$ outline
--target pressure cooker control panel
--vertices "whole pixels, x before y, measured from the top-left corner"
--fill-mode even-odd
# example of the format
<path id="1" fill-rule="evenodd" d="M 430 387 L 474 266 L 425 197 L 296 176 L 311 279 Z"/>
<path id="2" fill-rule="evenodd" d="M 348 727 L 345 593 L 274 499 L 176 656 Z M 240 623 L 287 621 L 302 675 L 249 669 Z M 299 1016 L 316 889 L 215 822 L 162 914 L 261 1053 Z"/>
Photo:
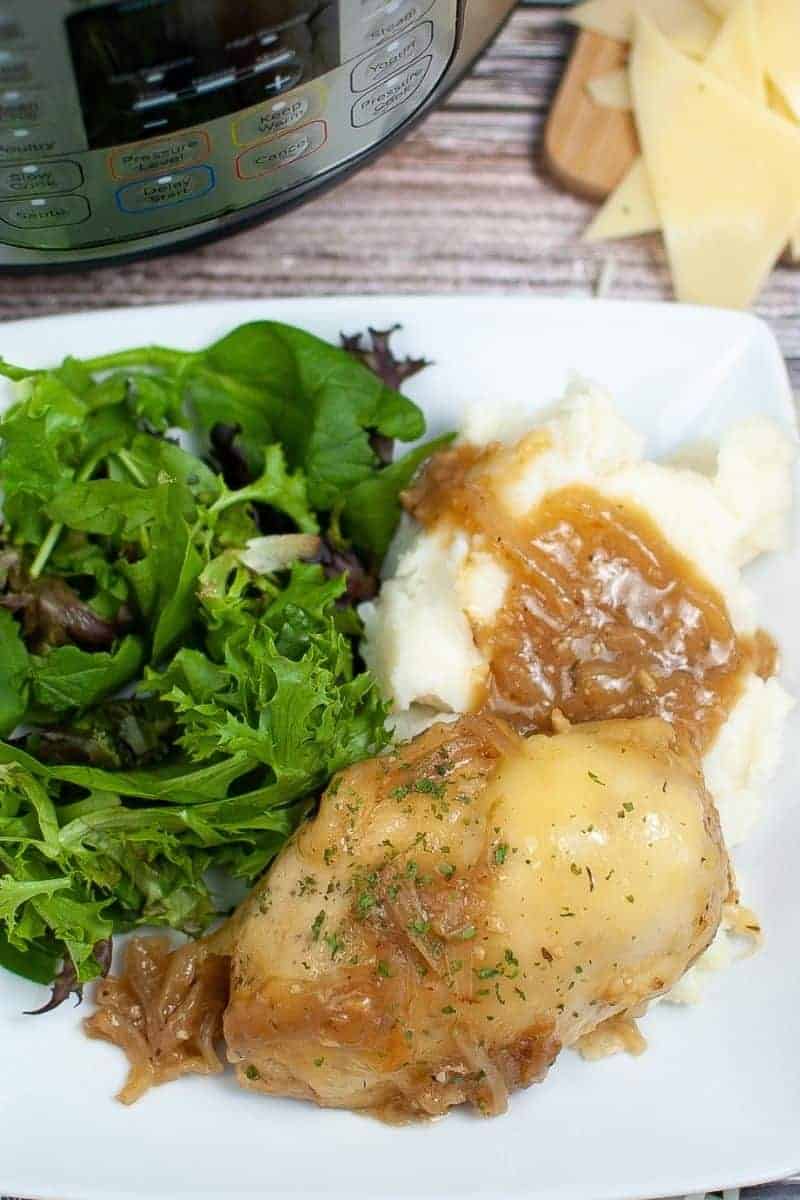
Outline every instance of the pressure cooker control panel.
<path id="1" fill-rule="evenodd" d="M 48 252 L 114 244 L 196 225 L 247 207 L 347 162 L 386 137 L 414 113 L 443 76 L 455 48 L 457 0 L 341 0 L 337 3 L 315 3 L 311 0 L 249 0 L 244 6 L 224 0 L 119 0 L 112 4 L 73 0 L 51 0 L 32 27 L 28 0 L 0 0 L 0 243 Z"/>

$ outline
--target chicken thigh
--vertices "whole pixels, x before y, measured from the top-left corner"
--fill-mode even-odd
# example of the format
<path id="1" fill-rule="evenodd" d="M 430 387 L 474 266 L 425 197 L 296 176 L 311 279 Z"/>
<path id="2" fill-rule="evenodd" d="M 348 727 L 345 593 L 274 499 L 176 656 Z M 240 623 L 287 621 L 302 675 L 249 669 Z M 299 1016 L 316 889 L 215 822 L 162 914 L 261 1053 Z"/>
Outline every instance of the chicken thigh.
<path id="1" fill-rule="evenodd" d="M 504 1111 L 509 1091 L 541 1080 L 561 1049 L 670 988 L 712 941 L 730 888 L 730 870 L 716 815 L 695 759 L 678 745 L 673 729 L 658 718 L 582 724 L 552 736 L 520 737 L 496 717 L 468 717 L 434 727 L 393 753 L 355 765 L 336 777 L 323 797 L 318 816 L 298 833 L 238 913 L 233 940 L 230 999 L 224 1016 L 224 1036 L 241 1083 L 250 1089 L 313 1100 L 320 1105 L 368 1110 L 391 1121 L 438 1115 L 467 1100 L 487 1115 Z"/>

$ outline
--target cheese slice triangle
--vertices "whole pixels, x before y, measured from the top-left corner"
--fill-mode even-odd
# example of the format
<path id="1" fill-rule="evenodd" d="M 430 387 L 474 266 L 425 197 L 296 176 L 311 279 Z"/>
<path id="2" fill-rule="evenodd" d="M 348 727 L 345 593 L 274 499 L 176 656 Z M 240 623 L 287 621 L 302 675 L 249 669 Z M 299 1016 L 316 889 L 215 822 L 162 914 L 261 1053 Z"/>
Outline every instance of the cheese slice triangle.
<path id="1" fill-rule="evenodd" d="M 766 106 L 767 101 L 765 73 L 756 0 L 739 0 L 731 9 L 709 51 L 704 64 L 723 79 L 734 84 L 756 102 Z"/>
<path id="2" fill-rule="evenodd" d="M 800 132 L 766 109 L 760 108 L 710 71 L 677 52 L 649 19 L 639 16 L 630 66 L 631 82 L 637 125 L 664 234 L 677 298 L 689 302 L 744 308 L 751 304 L 800 221 Z"/>
<path id="3" fill-rule="evenodd" d="M 595 216 L 583 235 L 585 241 L 592 242 L 623 238 L 654 232 L 660 229 L 661 225 L 644 159 L 639 155 L 623 179 Z"/>
<path id="4" fill-rule="evenodd" d="M 702 0 L 585 0 L 567 11 L 567 19 L 582 27 L 621 41 L 631 41 L 637 13 L 644 13 L 656 23 L 659 29 L 687 53 L 702 57 L 707 51 L 716 33 L 718 22 Z"/>
<path id="5" fill-rule="evenodd" d="M 711 46 L 706 62 L 720 77 L 735 85 L 757 102 L 766 103 L 766 89 L 758 37 L 758 23 L 753 0 L 737 0 Z M 644 161 L 640 156 L 602 207 L 585 232 L 584 239 L 589 242 L 624 238 L 659 231 L 661 223 Z M 627 93 L 630 98 L 630 81 L 627 77 Z M 600 76 L 604 81 L 611 76 Z"/>
<path id="6" fill-rule="evenodd" d="M 800 120 L 800 0 L 759 0 L 759 15 L 765 65 L 767 72 L 796 117 Z"/>

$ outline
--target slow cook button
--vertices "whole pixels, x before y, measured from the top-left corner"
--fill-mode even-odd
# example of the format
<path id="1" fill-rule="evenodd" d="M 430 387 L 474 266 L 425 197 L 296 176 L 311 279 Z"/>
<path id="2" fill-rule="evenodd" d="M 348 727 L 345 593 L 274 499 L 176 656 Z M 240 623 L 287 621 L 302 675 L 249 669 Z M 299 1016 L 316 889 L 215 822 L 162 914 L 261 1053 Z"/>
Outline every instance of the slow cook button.
<path id="1" fill-rule="evenodd" d="M 89 202 L 82 196 L 70 195 L 57 197 L 50 199 L 38 198 L 0 204 L 0 220 L 20 229 L 28 230 L 56 228 L 78 224 L 86 220 L 90 214 Z"/>
<path id="2" fill-rule="evenodd" d="M 251 148 L 239 155 L 236 161 L 236 173 L 241 180 L 255 179 L 290 165 L 303 159 L 323 146 L 327 139 L 327 124 L 321 120 L 312 122 L 298 129 Z"/>
<path id="3" fill-rule="evenodd" d="M 116 194 L 117 204 L 121 212 L 128 214 L 138 214 L 176 205 L 205 196 L 213 189 L 215 182 L 214 172 L 209 166 L 198 166 L 129 184 L 119 189 Z"/>
<path id="4" fill-rule="evenodd" d="M 109 163 L 111 175 L 118 180 L 139 178 L 161 171 L 175 171 L 202 162 L 210 153 L 210 137 L 204 130 L 186 133 L 163 139 L 117 148 L 110 154 Z"/>
<path id="5" fill-rule="evenodd" d="M 68 162 L 40 163 L 28 163 L 12 166 L 0 166 L 0 197 L 34 196 L 72 191 L 83 183 L 82 168 L 76 163 Z"/>
<path id="6" fill-rule="evenodd" d="M 373 53 L 355 66 L 351 78 L 351 85 L 353 92 L 360 92 L 371 88 L 400 68 L 415 61 L 419 57 L 430 47 L 433 40 L 433 26 L 430 21 L 426 21 Z"/>
<path id="7" fill-rule="evenodd" d="M 425 78 L 431 65 L 432 59 L 430 55 L 401 72 L 387 79 L 380 85 L 359 98 L 352 109 L 352 123 L 356 128 L 364 126 L 394 110 L 412 97 Z"/>

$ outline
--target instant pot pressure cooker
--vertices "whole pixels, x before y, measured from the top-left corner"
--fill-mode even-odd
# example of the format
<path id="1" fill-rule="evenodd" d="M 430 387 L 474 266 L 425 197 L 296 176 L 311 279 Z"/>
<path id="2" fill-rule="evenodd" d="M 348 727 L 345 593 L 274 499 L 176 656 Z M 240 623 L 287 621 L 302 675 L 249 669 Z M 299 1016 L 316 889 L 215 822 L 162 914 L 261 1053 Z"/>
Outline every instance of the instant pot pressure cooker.
<path id="1" fill-rule="evenodd" d="M 366 160 L 446 91 L 500 27 L 514 0 L 115 0 L 0 0 L 0 269 L 94 262 L 152 251 L 219 234 L 274 213 L 336 180 Z"/>

